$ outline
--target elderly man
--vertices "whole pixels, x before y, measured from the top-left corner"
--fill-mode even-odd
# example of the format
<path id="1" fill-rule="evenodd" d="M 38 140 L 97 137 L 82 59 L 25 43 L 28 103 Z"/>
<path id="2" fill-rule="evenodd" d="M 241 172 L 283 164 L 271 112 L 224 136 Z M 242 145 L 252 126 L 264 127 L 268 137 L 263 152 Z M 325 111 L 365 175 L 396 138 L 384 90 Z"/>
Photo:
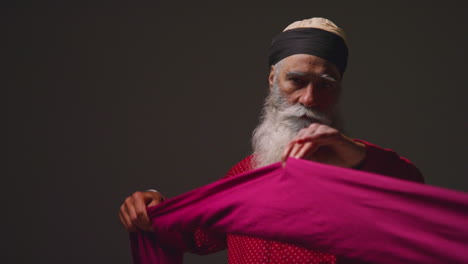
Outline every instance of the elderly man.
<path id="1" fill-rule="evenodd" d="M 270 93 L 266 100 L 262 115 L 262 121 L 253 133 L 253 154 L 234 166 L 225 177 L 233 176 L 260 167 L 280 161 L 284 161 L 289 157 L 304 159 L 341 167 L 351 168 L 418 182 L 423 182 L 422 174 L 410 162 L 390 150 L 384 149 L 364 141 L 350 138 L 343 134 L 339 106 L 342 79 L 346 68 L 348 52 L 344 32 L 332 22 L 323 18 L 313 18 L 306 20 L 294 22 L 274 39 L 270 48 L 269 61 L 271 68 L 268 80 Z M 288 244 L 240 235 L 215 236 L 203 230 L 197 230 L 194 235 L 192 253 L 205 254 L 228 248 L 229 264 L 265 263 L 340 263 L 335 256 L 328 253 L 315 251 Z M 165 199 L 159 192 L 147 191 L 135 193 L 126 199 L 120 209 L 120 220 L 127 230 L 131 232 L 140 229 L 148 231 L 152 229 L 145 208 L 158 204 Z"/>

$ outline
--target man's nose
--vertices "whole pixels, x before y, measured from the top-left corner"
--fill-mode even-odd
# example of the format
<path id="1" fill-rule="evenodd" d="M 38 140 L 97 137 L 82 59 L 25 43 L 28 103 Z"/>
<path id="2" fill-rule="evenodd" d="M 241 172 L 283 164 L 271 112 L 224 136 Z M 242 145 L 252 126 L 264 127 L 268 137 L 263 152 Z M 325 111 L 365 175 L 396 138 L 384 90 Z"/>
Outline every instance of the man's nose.
<path id="1" fill-rule="evenodd" d="M 315 105 L 316 103 L 316 98 L 315 91 L 313 83 L 309 83 L 307 87 L 304 87 L 301 95 L 299 99 L 299 103 L 305 107 L 311 107 Z"/>

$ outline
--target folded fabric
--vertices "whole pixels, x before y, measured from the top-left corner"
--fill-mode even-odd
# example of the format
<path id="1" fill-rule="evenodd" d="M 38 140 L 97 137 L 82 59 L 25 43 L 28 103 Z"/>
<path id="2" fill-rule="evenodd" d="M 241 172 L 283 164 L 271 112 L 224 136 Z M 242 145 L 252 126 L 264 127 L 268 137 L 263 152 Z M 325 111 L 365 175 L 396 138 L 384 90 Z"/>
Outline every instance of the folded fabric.
<path id="1" fill-rule="evenodd" d="M 200 228 L 222 234 L 230 233 L 252 236 L 294 244 L 302 247 L 331 253 L 349 261 L 361 263 L 397 264 L 406 263 L 468 263 L 468 194 L 461 192 L 395 179 L 390 177 L 290 158 L 284 167 L 278 163 L 213 183 L 168 200 L 157 206 L 147 209 L 155 231 L 131 233 L 131 242 L 134 263 L 181 264 L 183 253 L 193 237 L 193 230 Z"/>

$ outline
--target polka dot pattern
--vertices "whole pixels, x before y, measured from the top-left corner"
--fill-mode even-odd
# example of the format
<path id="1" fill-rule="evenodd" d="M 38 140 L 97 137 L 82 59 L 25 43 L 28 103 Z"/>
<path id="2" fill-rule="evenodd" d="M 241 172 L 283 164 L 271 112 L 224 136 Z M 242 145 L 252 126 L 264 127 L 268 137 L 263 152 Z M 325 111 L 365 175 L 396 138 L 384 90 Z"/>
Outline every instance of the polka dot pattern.
<path id="1" fill-rule="evenodd" d="M 220 239 L 214 239 L 200 229 L 195 234 L 195 239 L 197 246 L 202 252 L 197 251 L 197 253 L 205 254 L 223 249 L 227 246 L 228 250 L 228 264 L 261 264 L 265 263 L 272 264 L 285 264 L 289 263 L 300 264 L 336 264 L 337 262 L 335 255 L 306 249 L 290 244 L 256 238 L 247 236 L 227 234 L 227 242 Z M 226 174 L 225 178 L 240 174 L 252 170 L 252 156 L 249 156 L 237 164 Z"/>

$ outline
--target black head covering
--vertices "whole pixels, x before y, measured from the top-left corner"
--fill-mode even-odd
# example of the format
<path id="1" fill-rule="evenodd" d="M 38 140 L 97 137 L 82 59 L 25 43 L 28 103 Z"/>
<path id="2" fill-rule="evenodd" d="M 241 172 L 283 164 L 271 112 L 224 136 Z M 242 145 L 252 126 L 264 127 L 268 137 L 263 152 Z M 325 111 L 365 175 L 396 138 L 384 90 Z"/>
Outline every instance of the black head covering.
<path id="1" fill-rule="evenodd" d="M 296 29 L 287 30 L 277 35 L 272 41 L 269 51 L 269 64 L 270 66 L 275 64 L 284 58 L 296 54 L 308 54 L 318 56 L 334 64 L 339 70 L 342 76 L 346 69 L 348 54 L 348 49 L 344 39 L 337 35 L 328 31 L 316 28 L 294 28 Z"/>

